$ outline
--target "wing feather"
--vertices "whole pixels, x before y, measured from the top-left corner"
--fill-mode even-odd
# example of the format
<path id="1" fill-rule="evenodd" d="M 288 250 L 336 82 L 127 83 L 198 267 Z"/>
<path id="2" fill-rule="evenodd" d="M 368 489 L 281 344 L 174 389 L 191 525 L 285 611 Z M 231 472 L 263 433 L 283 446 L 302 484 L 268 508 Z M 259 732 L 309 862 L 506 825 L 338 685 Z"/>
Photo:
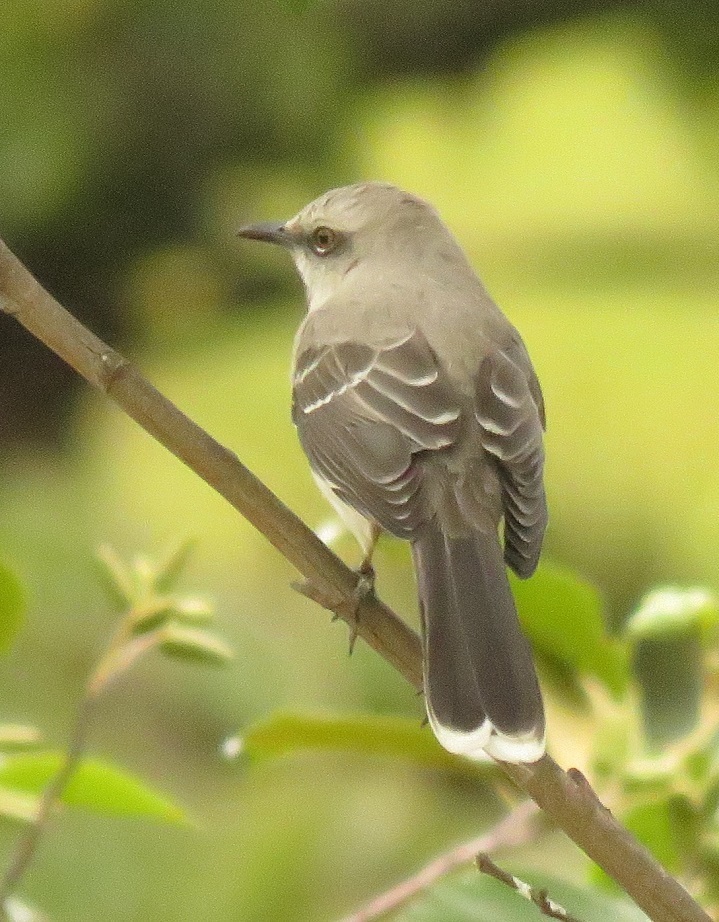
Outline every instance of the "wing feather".
<path id="1" fill-rule="evenodd" d="M 504 518 L 505 560 L 519 576 L 526 577 L 536 570 L 547 520 L 547 512 L 543 478 L 544 453 L 543 434 L 545 421 L 543 400 L 537 379 L 521 342 L 514 341 L 507 349 L 494 351 L 483 361 L 478 378 L 476 417 L 482 430 L 482 445 L 496 460 L 500 477 Z"/>
<path id="2" fill-rule="evenodd" d="M 429 513 L 422 495 L 422 468 L 413 461 L 415 453 L 450 446 L 458 434 L 460 413 L 442 368 L 421 332 L 416 328 L 404 336 L 377 348 L 353 342 L 340 342 L 320 348 L 299 348 L 293 382 L 293 416 L 302 445 L 313 467 L 345 502 L 399 536 L 410 537 Z"/>

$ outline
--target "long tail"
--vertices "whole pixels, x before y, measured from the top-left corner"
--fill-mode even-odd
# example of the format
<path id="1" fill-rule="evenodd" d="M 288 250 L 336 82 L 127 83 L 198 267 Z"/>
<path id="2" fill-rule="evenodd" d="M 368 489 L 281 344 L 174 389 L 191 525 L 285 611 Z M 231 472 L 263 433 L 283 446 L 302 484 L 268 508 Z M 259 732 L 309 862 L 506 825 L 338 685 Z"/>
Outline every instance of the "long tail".
<path id="1" fill-rule="evenodd" d="M 425 696 L 430 723 L 440 743 L 448 750 L 471 757 L 480 757 L 483 751 L 500 760 L 511 762 L 534 762 L 544 754 L 544 710 L 530 646 L 522 632 L 507 577 L 502 551 L 497 536 L 474 530 L 461 537 L 448 537 L 436 521 L 428 524 L 412 545 L 419 590 L 423 632 Z"/>

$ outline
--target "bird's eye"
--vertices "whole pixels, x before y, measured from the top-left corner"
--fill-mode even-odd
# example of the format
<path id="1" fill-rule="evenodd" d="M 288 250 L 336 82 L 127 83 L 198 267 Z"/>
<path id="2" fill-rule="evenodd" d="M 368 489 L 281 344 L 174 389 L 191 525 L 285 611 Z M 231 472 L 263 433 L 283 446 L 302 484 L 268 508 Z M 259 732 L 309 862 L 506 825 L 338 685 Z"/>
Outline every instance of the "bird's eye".
<path id="1" fill-rule="evenodd" d="M 318 256 L 324 256 L 330 253 L 337 245 L 339 241 L 339 235 L 329 227 L 323 226 L 319 226 L 311 233 L 310 244 L 312 249 Z"/>

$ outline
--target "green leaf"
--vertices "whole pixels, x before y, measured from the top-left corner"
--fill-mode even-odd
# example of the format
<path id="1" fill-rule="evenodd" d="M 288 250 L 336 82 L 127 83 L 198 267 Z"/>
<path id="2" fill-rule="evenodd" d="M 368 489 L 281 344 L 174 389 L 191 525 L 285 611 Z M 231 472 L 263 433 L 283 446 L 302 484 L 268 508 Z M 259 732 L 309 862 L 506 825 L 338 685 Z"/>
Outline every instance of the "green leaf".
<path id="1" fill-rule="evenodd" d="M 691 873 L 701 859 L 697 857 L 702 845 L 701 816 L 684 797 L 670 793 L 661 794 L 657 792 L 650 798 L 644 798 L 622 814 L 621 819 L 626 828 L 673 874 Z M 599 885 L 613 891 L 618 890 L 618 885 L 599 867 L 591 865 L 590 876 Z"/>
<path id="2" fill-rule="evenodd" d="M 26 606 L 25 594 L 22 586 L 11 570 L 4 565 L 0 563 L 0 653 L 8 650 L 22 625 Z"/>
<path id="3" fill-rule="evenodd" d="M 661 799 L 654 797 L 649 801 L 634 806 L 622 816 L 623 823 L 652 853 L 669 872 L 675 874 L 682 869 L 682 855 L 679 845 L 672 806 L 672 796 Z"/>
<path id="4" fill-rule="evenodd" d="M 411 903 L 407 908 L 392 916 L 393 922 L 499 922 L 532 922 L 541 918 L 539 910 L 517 892 L 475 870 L 469 870 L 443 879 Z M 577 887 L 545 876 L 534 874 L 519 876 L 536 889 L 546 889 L 549 899 L 563 907 L 569 913 L 585 922 L 647 922 L 647 917 L 629 901 L 615 898 L 595 889 Z"/>
<path id="5" fill-rule="evenodd" d="M 132 620 L 134 633 L 143 634 L 155 628 L 170 618 L 174 612 L 174 598 L 168 597 L 151 595 L 150 597 L 134 605 L 132 609 Z"/>
<path id="6" fill-rule="evenodd" d="M 205 598 L 197 596 L 184 596 L 176 599 L 173 608 L 173 614 L 180 620 L 192 623 L 206 623 L 212 620 L 214 613 L 214 605 Z"/>
<path id="7" fill-rule="evenodd" d="M 565 661 L 551 656 L 544 651 L 537 651 L 537 659 L 541 672 L 543 682 L 552 689 L 552 693 L 574 712 L 579 713 L 587 713 L 590 707 L 590 701 L 585 688 L 581 683 L 576 669 Z"/>
<path id="8" fill-rule="evenodd" d="M 98 549 L 95 556 L 98 566 L 99 576 L 111 602 L 117 610 L 121 611 L 133 605 L 138 595 L 138 588 L 131 571 L 114 548 L 104 543 Z"/>
<path id="9" fill-rule="evenodd" d="M 15 749 L 31 747 L 38 744 L 40 738 L 39 731 L 35 728 L 30 726 L 15 724 L 0 724 L 0 750 L 4 751 L 10 749 Z"/>
<path id="10" fill-rule="evenodd" d="M 178 580 L 187 566 L 188 561 L 196 545 L 195 540 L 188 538 L 171 547 L 156 564 L 156 570 L 155 587 L 158 592 L 167 592 L 174 589 Z"/>
<path id="11" fill-rule="evenodd" d="M 136 633 L 144 633 L 171 619 L 197 624 L 203 624 L 212 620 L 214 612 L 212 605 L 205 599 L 199 597 L 153 594 L 142 602 L 135 605 L 133 609 L 133 626 Z"/>
<path id="12" fill-rule="evenodd" d="M 165 797 L 154 791 L 141 781 L 118 767 L 98 759 L 87 759 L 82 761 L 70 780 L 62 797 L 62 803 L 71 806 L 85 808 L 94 812 L 108 815 L 142 817 L 178 824 L 186 821 L 183 811 Z M 49 782 L 53 779 L 64 763 L 64 755 L 60 753 L 41 753 L 12 756 L 0 764 L 0 786 L 19 792 L 34 795 L 40 795 Z"/>
<path id="13" fill-rule="evenodd" d="M 384 716 L 365 716 L 341 717 L 304 715 L 293 713 L 278 713 L 251 726 L 233 747 L 248 754 L 251 759 L 275 757 L 302 750 L 334 750 L 407 759 L 423 766 L 472 776 L 493 777 L 499 772 L 495 763 L 470 761 L 451 754 L 442 749 L 428 728 L 420 726 L 417 720 Z"/>
<path id="14" fill-rule="evenodd" d="M 227 644 L 215 635 L 203 630 L 170 623 L 161 629 L 162 638 L 160 647 L 166 654 L 188 660 L 205 663 L 212 665 L 224 665 L 234 658 L 234 652 Z"/>
<path id="15" fill-rule="evenodd" d="M 647 639 L 662 639 L 690 632 L 698 628 L 705 634 L 711 634 L 713 629 L 719 624 L 719 600 L 707 590 L 702 588 L 683 589 L 678 587 L 663 587 L 652 591 L 643 597 L 638 606 L 626 623 L 625 628 L 626 636 L 632 640 Z"/>
<path id="16" fill-rule="evenodd" d="M 691 631 L 682 634 L 641 640 L 636 646 L 634 657 L 634 668 L 641 691 L 641 703 L 644 731 L 651 747 L 660 748 L 686 735 L 695 727 L 699 718 L 704 687 L 702 647 L 698 629 L 695 625 Z"/>
<path id="17" fill-rule="evenodd" d="M 581 675 L 597 677 L 615 695 L 620 695 L 626 687 L 628 679 L 628 658 L 623 645 L 606 634 L 600 597 L 596 589 L 569 570 L 555 565 L 542 564 L 531 579 L 524 581 L 513 579 L 512 586 L 524 629 L 537 650 L 552 660 L 568 665 Z"/>

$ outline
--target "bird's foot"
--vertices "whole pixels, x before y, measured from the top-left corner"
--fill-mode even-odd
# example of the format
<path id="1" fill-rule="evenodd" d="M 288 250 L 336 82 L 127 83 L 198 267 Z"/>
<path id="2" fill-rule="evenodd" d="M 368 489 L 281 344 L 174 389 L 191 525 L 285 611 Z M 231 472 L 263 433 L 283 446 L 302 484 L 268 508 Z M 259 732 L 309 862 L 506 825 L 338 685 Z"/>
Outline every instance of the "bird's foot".
<path id="1" fill-rule="evenodd" d="M 353 652 L 359 629 L 361 607 L 365 600 L 374 596 L 375 578 L 375 571 L 370 561 L 365 559 L 357 572 L 357 581 L 353 593 L 353 602 L 352 615 L 349 625 L 350 629 L 349 644 L 349 656 Z"/>

